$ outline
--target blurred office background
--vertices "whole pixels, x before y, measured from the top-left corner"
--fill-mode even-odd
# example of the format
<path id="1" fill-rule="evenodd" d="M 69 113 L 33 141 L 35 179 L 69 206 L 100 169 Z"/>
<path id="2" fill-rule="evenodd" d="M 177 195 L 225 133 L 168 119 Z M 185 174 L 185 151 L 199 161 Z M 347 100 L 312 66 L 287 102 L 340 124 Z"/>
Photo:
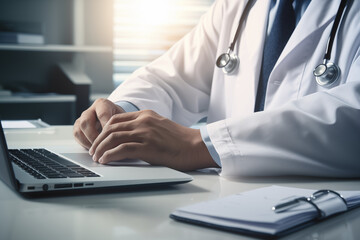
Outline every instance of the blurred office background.
<path id="1" fill-rule="evenodd" d="M 209 8 L 214 0 L 56 0 L 0 0 L 0 116 L 1 120 L 10 119 L 41 119 L 50 124 L 72 124 L 82 111 L 88 107 L 96 98 L 108 96 L 110 92 L 138 68 L 145 65 L 162 54 L 179 39 L 192 29 L 198 22 L 200 18 Z"/>

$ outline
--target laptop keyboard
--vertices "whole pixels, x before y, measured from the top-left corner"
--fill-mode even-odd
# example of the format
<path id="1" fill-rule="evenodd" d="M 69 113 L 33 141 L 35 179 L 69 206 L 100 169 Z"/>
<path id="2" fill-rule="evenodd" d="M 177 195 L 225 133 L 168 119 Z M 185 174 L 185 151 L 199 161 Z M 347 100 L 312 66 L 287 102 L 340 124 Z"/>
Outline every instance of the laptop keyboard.
<path id="1" fill-rule="evenodd" d="M 60 156 L 45 149 L 13 149 L 9 151 L 11 160 L 21 168 L 37 179 L 44 179 L 48 178 L 52 179 L 59 178 L 72 178 L 95 177 L 101 177 L 95 173 L 72 162 Z"/>

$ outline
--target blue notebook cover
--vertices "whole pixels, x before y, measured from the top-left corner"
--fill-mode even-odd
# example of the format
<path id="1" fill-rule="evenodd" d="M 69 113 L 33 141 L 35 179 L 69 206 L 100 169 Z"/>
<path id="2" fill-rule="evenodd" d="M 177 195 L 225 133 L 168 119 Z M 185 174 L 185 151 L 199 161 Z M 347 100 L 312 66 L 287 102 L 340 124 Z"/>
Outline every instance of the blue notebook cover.
<path id="1" fill-rule="evenodd" d="M 261 188 L 215 200 L 204 202 L 180 208 L 173 212 L 170 217 L 177 220 L 229 231 L 266 238 L 273 238 L 280 237 L 320 221 L 324 220 L 329 217 L 351 209 L 360 205 L 360 191 L 339 191 L 334 194 L 330 192 L 312 200 L 310 204 L 306 201 L 293 201 L 296 199 L 307 199 L 310 201 L 310 198 L 316 190 L 305 189 L 276 186 Z M 284 203 L 296 203 L 282 212 L 275 212 L 273 207 Z"/>

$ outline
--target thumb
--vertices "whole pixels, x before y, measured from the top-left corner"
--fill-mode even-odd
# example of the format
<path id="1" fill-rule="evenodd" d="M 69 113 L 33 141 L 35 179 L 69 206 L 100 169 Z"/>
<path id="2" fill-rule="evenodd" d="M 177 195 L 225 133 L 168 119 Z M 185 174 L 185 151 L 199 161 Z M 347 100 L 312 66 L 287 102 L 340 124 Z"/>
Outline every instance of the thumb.
<path id="1" fill-rule="evenodd" d="M 102 100 L 101 104 L 97 104 L 95 109 L 96 115 L 101 125 L 101 127 L 102 129 L 105 125 L 113 115 L 120 113 L 123 113 L 124 111 L 121 107 L 106 99 L 102 99 L 101 102 Z"/>

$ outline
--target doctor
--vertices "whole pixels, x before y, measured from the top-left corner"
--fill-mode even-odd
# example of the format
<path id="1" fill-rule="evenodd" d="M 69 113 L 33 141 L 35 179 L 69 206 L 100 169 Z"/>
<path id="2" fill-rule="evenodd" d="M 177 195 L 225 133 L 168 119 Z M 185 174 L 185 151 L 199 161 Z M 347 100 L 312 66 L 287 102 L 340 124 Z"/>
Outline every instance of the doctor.
<path id="1" fill-rule="evenodd" d="M 163 165 L 184 171 L 207 167 L 221 167 L 222 176 L 270 176 L 295 175 L 329 177 L 360 177 L 360 1 L 348 0 L 333 40 L 330 60 L 323 59 L 340 4 L 340 0 L 294 1 L 295 17 L 287 15 L 278 16 L 283 1 L 262 1 L 230 0 L 217 0 L 194 29 L 162 56 L 147 66 L 137 71 L 111 94 L 109 98 L 97 100 L 74 124 L 74 136 L 81 145 L 88 149 L 94 160 L 103 164 L 127 158 L 139 158 L 155 165 Z M 315 67 L 324 62 L 331 62 L 338 66 L 338 77 L 332 83 L 322 82 L 321 75 L 326 67 L 322 66 L 314 72 Z M 226 59 L 216 61 L 220 55 L 226 52 L 231 42 L 235 43 L 228 55 L 236 54 L 239 62 L 228 74 L 220 65 L 224 64 Z M 294 30 L 274 30 L 280 19 L 290 23 L 295 18 Z M 199 130 L 188 127 L 207 116 L 207 124 Z M 275 58 L 272 52 L 274 42 L 284 46 Z M 289 34 L 288 39 L 269 39 Z"/>

